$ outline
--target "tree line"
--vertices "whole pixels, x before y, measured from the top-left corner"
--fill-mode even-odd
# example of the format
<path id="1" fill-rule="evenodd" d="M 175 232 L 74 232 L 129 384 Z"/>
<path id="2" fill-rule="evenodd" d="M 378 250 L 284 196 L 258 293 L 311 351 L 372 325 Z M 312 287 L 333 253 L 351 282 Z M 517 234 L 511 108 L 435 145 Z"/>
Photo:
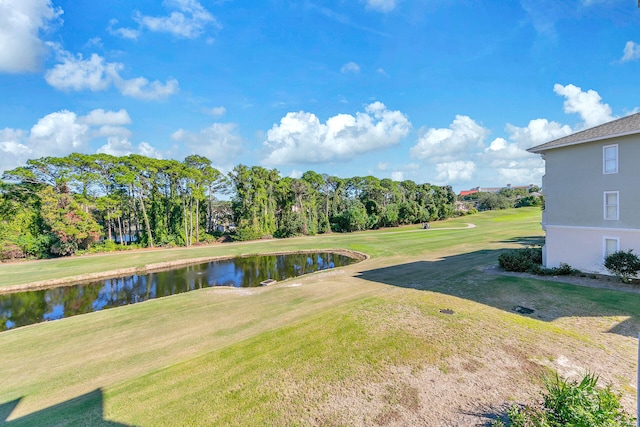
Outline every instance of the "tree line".
<path id="1" fill-rule="evenodd" d="M 46 157 L 27 161 L 25 166 L 5 172 L 0 187 L 0 258 L 65 256 L 88 250 L 114 250 L 134 247 L 187 246 L 211 241 L 230 230 L 234 239 L 247 240 L 269 237 L 285 237 L 333 232 L 348 232 L 444 219 L 453 216 L 456 197 L 450 187 L 416 183 L 409 180 L 398 182 L 371 176 L 344 178 L 308 171 L 299 178 L 282 177 L 276 169 L 239 165 L 227 174 L 220 173 L 205 156 L 191 155 L 182 161 L 156 159 L 134 154 L 124 156 L 74 153 L 65 157 Z"/>
<path id="2" fill-rule="evenodd" d="M 533 185 L 527 188 L 515 188 L 507 187 L 503 188 L 497 192 L 477 192 L 460 197 L 461 202 L 468 206 L 472 206 L 479 211 L 538 206 L 544 209 L 544 196 L 540 193 L 541 189 L 537 186 Z"/>

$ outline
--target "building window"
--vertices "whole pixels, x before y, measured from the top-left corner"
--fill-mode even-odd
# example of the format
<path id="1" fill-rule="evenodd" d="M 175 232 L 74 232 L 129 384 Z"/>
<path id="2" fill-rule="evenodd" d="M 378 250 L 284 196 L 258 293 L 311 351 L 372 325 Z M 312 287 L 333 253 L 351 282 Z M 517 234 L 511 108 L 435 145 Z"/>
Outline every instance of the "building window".
<path id="1" fill-rule="evenodd" d="M 610 255 L 618 251 L 620 247 L 618 238 L 609 238 L 605 237 L 604 239 L 603 252 L 603 258 L 605 259 Z"/>
<path id="2" fill-rule="evenodd" d="M 603 174 L 613 174 L 618 173 L 618 146 L 616 143 L 615 145 L 603 146 Z"/>
<path id="3" fill-rule="evenodd" d="M 619 191 L 608 191 L 604 193 L 604 220 L 619 220 Z"/>

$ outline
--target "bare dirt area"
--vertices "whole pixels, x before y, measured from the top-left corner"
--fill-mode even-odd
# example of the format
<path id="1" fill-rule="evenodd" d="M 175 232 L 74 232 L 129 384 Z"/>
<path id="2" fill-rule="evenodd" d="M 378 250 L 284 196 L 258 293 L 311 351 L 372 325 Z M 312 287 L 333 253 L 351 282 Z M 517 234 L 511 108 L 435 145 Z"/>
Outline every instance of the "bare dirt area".
<path id="1" fill-rule="evenodd" d="M 615 391 L 624 393 L 622 402 L 629 414 L 635 411 L 635 390 L 631 384 L 635 373 L 635 366 L 631 362 L 634 350 L 631 345 L 621 351 L 610 349 L 611 345 L 620 346 L 619 342 L 606 344 L 609 349 L 576 346 L 565 342 L 543 342 L 526 346 L 516 340 L 491 338 L 484 348 L 471 354 L 450 357 L 436 365 L 391 367 L 378 381 L 352 384 L 332 390 L 332 398 L 310 425 L 388 426 L 422 426 L 445 427 L 468 426 L 490 426 L 498 417 L 505 418 L 506 411 L 513 405 L 532 404 L 540 400 L 542 388 L 542 376 L 551 369 L 564 378 L 579 380 L 587 372 L 599 372 L 601 385 L 611 385 Z"/>
<path id="2" fill-rule="evenodd" d="M 517 303 L 534 307 L 532 313 L 522 314 L 513 309 L 506 316 L 511 319 L 503 324 L 496 322 L 495 309 L 466 302 L 454 305 L 441 304 L 442 308 L 437 315 L 428 315 L 403 302 L 401 296 L 398 306 L 387 315 L 368 319 L 374 328 L 395 328 L 413 333 L 418 341 L 427 342 L 444 349 L 439 359 L 415 366 L 390 366 L 374 383 L 370 380 L 334 385 L 323 392 L 331 394 L 329 402 L 307 420 L 311 425 L 394 426 L 426 426 L 443 427 L 466 426 L 490 426 L 497 417 L 504 417 L 508 408 L 513 405 L 532 404 L 540 400 L 543 389 L 543 375 L 556 372 L 563 378 L 580 380 L 585 373 L 597 373 L 600 386 L 610 385 L 614 391 L 622 394 L 622 402 L 627 412 L 635 414 L 636 396 L 636 380 L 637 331 L 632 331 L 633 325 L 624 326 L 627 319 L 619 316 L 577 316 L 571 308 L 540 304 L 539 300 L 514 299 L 514 309 Z M 531 278 L 568 283 L 576 285 L 638 293 L 634 286 L 617 283 L 614 278 L 564 277 L 541 278 L 530 274 Z M 458 325 L 448 330 L 446 317 L 446 313 Z M 509 274 L 490 267 L 485 274 Z M 515 329 L 512 322 L 522 322 L 522 328 Z M 488 316 L 478 315 L 478 310 L 487 310 Z"/>

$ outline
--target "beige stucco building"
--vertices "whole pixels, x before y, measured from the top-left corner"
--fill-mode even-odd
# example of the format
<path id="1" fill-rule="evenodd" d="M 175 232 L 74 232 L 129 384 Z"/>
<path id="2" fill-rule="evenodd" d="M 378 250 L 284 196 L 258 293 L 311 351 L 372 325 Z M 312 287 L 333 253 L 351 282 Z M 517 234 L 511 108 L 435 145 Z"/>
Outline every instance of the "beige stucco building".
<path id="1" fill-rule="evenodd" d="M 542 226 L 546 233 L 546 242 L 543 248 L 543 264 L 549 268 L 564 263 L 585 272 L 606 273 L 603 263 L 607 254 L 620 250 L 633 249 L 640 256 L 640 113 L 638 113 L 591 128 L 529 149 L 529 152 L 541 154 L 545 160 L 546 170 L 542 185 L 545 196 L 545 209 L 543 215 Z"/>

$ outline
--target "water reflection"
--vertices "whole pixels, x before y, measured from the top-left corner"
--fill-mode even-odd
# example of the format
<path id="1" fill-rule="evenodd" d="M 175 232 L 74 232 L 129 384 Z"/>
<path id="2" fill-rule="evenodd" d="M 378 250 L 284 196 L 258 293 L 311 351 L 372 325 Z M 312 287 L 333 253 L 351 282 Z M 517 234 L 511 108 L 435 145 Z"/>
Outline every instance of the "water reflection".
<path id="1" fill-rule="evenodd" d="M 0 331 L 22 326 L 144 301 L 146 300 L 214 286 L 253 287 L 268 279 L 282 280 L 316 271 L 350 264 L 357 261 L 342 254 L 318 253 L 256 256 L 215 261 L 178 268 L 170 270 L 103 280 L 80 285 L 54 288 L 45 290 L 22 292 L 0 296 Z"/>

